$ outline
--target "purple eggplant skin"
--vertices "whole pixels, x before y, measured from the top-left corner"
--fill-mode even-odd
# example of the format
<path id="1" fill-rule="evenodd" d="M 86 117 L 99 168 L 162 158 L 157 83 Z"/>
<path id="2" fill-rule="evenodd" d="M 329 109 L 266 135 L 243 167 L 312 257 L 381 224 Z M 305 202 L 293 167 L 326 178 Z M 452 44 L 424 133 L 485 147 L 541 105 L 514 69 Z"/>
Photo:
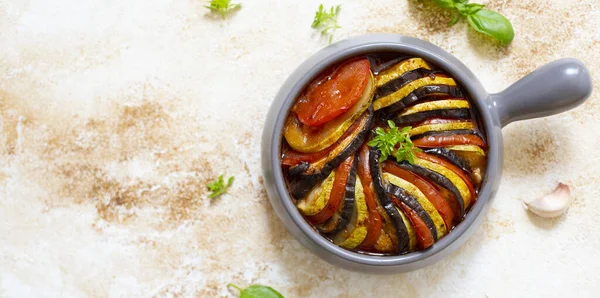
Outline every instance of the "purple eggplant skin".
<path id="1" fill-rule="evenodd" d="M 411 164 L 406 161 L 402 161 L 397 165 L 402 168 L 426 179 L 446 189 L 451 193 L 452 193 L 457 200 L 460 207 L 461 213 L 459 218 L 463 218 L 466 212 L 465 207 L 464 200 L 460 193 L 456 187 L 449 179 L 442 175 L 436 172 L 420 166 Z"/>
<path id="2" fill-rule="evenodd" d="M 423 68 L 419 68 L 403 73 L 403 74 L 379 87 L 375 92 L 374 97 L 374 101 L 382 97 L 386 96 L 395 92 L 409 83 L 418 79 L 429 76 L 434 78 L 436 74 L 441 73 L 439 70 L 430 70 Z"/>
<path id="3" fill-rule="evenodd" d="M 410 125 L 424 121 L 431 118 L 456 119 L 464 120 L 468 120 L 472 119 L 470 111 L 468 108 L 460 108 L 458 109 L 446 109 L 426 111 L 416 113 L 397 117 L 393 119 L 396 125 L 401 127 Z"/>
<path id="4" fill-rule="evenodd" d="M 472 173 L 472 170 L 468 162 L 461 157 L 450 150 L 442 147 L 432 148 L 423 149 L 423 152 L 430 154 L 436 155 L 444 159 L 458 167 L 467 173 Z"/>
<path id="5" fill-rule="evenodd" d="M 349 156 L 357 151 L 363 143 L 373 123 L 373 112 L 371 107 L 364 113 L 367 113 L 367 117 L 365 125 L 350 144 L 336 156 L 326 163 L 321 170 L 310 174 L 304 174 L 310 167 L 306 168 L 303 173 L 296 174 L 297 178 L 290 182 L 289 187 L 291 195 L 298 200 L 305 197 L 312 188 L 324 179 Z M 288 176 L 291 171 L 296 171 L 295 168 L 304 165 L 300 164 L 300 165 L 293 167 L 288 170 Z M 363 117 L 362 116 L 356 121 L 361 121 Z"/>
<path id="6" fill-rule="evenodd" d="M 377 111 L 377 118 L 380 122 L 384 119 L 389 119 L 393 118 L 396 114 L 405 108 L 410 106 L 414 104 L 418 101 L 428 96 L 437 95 L 449 96 L 455 98 L 465 98 L 464 94 L 460 88 L 458 87 L 446 85 L 429 85 L 418 88 L 414 91 L 395 103 L 387 107 Z"/>
<path id="7" fill-rule="evenodd" d="M 388 196 L 385 188 L 381 173 L 381 167 L 379 162 L 380 152 L 378 149 L 371 147 L 369 154 L 369 164 L 376 195 L 384 209 L 391 218 L 396 229 L 398 242 L 397 253 L 401 254 L 409 252 L 409 235 L 406 227 L 399 212 L 395 207 L 392 201 Z"/>
<path id="8" fill-rule="evenodd" d="M 415 211 L 419 217 L 421 217 L 425 223 L 432 234 L 434 241 L 437 241 L 437 230 L 431 218 L 416 199 L 410 194 L 405 190 L 395 185 L 388 183 L 387 188 L 387 193 L 393 196 L 398 199 L 405 204 L 411 209 Z"/>
<path id="9" fill-rule="evenodd" d="M 345 188 L 344 198 L 342 202 L 343 206 L 341 210 L 340 218 L 335 228 L 329 234 L 329 236 L 333 236 L 339 232 L 350 222 L 355 206 L 355 196 L 356 178 L 358 162 L 358 158 L 355 157 L 352 164 L 351 168 L 349 172 Z"/>

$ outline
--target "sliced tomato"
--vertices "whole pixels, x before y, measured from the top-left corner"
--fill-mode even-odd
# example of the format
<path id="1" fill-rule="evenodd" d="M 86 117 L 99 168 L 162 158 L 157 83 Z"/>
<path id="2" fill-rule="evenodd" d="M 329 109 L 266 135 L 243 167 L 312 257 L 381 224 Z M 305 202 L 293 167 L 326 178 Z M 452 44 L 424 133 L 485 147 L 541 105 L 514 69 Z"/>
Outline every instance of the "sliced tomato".
<path id="1" fill-rule="evenodd" d="M 414 145 L 418 147 L 429 148 L 446 146 L 457 145 L 469 145 L 486 146 L 485 142 L 478 136 L 474 135 L 463 135 L 455 134 L 457 135 L 433 136 L 427 136 L 413 140 Z"/>
<path id="2" fill-rule="evenodd" d="M 407 216 L 413 225 L 417 238 L 417 244 L 419 249 L 424 249 L 428 248 L 433 245 L 435 241 L 431 232 L 431 231 L 422 218 L 416 212 L 400 201 L 396 198 L 392 197 L 394 202 Z"/>
<path id="3" fill-rule="evenodd" d="M 311 163 L 319 160 L 326 157 L 336 146 L 354 132 L 360 125 L 362 121 L 355 121 L 344 133 L 337 141 L 325 149 L 317 152 L 311 153 L 305 153 L 294 150 L 286 145 L 283 151 L 281 164 L 284 165 L 294 166 L 299 164 L 303 162 L 307 162 Z"/>
<path id="4" fill-rule="evenodd" d="M 370 151 L 368 145 L 363 144 L 359 152 L 359 161 L 357 173 L 361 181 L 369 214 L 369 218 L 367 222 L 367 235 L 360 246 L 361 249 L 366 250 L 371 249 L 377 242 L 380 236 L 382 229 L 382 220 L 377 208 L 378 206 L 376 201 L 375 191 L 370 171 L 369 158 L 369 153 Z"/>
<path id="5" fill-rule="evenodd" d="M 426 180 L 419 176 L 403 169 L 398 166 L 395 163 L 388 160 L 383 165 L 383 170 L 403 179 L 416 186 L 427 198 L 435 208 L 443 219 L 448 231 L 453 227 L 454 213 L 448 203 L 434 185 L 433 185 Z"/>
<path id="6" fill-rule="evenodd" d="M 418 158 L 426 160 L 440 165 L 450 170 L 455 173 L 464 181 L 468 188 L 472 198 L 470 204 L 474 203 L 477 197 L 473 184 L 471 180 L 464 171 L 459 168 L 453 164 L 445 160 L 433 155 L 421 152 L 415 152 L 415 154 Z"/>
<path id="7" fill-rule="evenodd" d="M 354 154 L 352 154 L 338 166 L 335 171 L 335 177 L 329 199 L 325 207 L 318 213 L 312 216 L 308 216 L 307 219 L 314 224 L 319 224 L 324 222 L 332 216 L 336 211 L 343 197 L 344 197 L 347 179 L 354 160 Z"/>
<path id="8" fill-rule="evenodd" d="M 372 75 L 370 69 L 370 62 L 365 58 L 360 58 L 343 64 L 310 83 L 293 108 L 297 114 L 298 118 L 303 124 L 311 126 L 319 126 L 341 115 L 353 106 L 361 97 Z"/>

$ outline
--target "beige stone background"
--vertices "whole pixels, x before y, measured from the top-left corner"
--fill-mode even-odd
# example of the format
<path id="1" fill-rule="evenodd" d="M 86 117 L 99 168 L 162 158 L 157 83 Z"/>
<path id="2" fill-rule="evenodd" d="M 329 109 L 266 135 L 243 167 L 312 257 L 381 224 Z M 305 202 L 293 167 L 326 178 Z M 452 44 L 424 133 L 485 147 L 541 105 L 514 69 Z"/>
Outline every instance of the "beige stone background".
<path id="1" fill-rule="evenodd" d="M 517 37 L 507 49 L 470 30 L 464 21 L 448 29 L 450 14 L 434 7 L 429 0 L 325 1 L 326 5 L 343 4 L 335 40 L 370 32 L 395 32 L 418 37 L 435 43 L 458 57 L 477 74 L 489 91 L 497 92 L 543 64 L 564 56 L 583 59 L 594 77 L 595 92 L 584 105 L 566 114 L 512 124 L 504 129 L 506 152 L 501 188 L 484 223 L 460 250 L 436 265 L 412 273 L 384 276 L 359 274 L 338 269 L 316 258 L 290 236 L 273 213 L 261 183 L 260 138 L 265 115 L 280 85 L 299 63 L 327 44 L 309 27 L 319 1 L 240 0 L 244 7 L 226 20 L 210 17 L 201 0 L 103 0 L 1 0 L 0 5 L 0 297 L 229 297 L 227 282 L 270 284 L 289 297 L 597 297 L 600 286 L 600 177 L 600 116 L 600 0 L 491 0 L 484 3 L 511 19 Z M 521 205 L 521 199 L 548 193 L 560 181 L 571 184 L 574 202 L 566 215 L 551 221 L 526 214 Z M 211 202 L 207 197 L 206 183 L 223 173 L 237 177 L 229 195 Z"/>

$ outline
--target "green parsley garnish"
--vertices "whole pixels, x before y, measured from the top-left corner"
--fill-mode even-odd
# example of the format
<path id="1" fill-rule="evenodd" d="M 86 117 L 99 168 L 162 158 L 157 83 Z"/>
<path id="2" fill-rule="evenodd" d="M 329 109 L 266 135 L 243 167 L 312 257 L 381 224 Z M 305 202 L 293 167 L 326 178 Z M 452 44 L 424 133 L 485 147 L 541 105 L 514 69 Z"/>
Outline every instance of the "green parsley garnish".
<path id="1" fill-rule="evenodd" d="M 271 287 L 267 286 L 259 285 L 251 285 L 244 289 L 241 288 L 236 285 L 230 283 L 226 286 L 232 287 L 240 291 L 240 298 L 284 298 L 284 296 L 280 293 Z"/>
<path id="2" fill-rule="evenodd" d="M 415 147 L 410 138 L 409 131 L 412 127 L 410 126 L 403 127 L 400 131 L 393 121 L 388 120 L 389 129 L 385 130 L 379 126 L 375 131 L 375 136 L 372 140 L 368 142 L 369 146 L 379 149 L 381 153 L 380 162 L 387 160 L 390 155 L 395 156 L 398 162 L 405 160 L 414 165 L 415 156 L 414 151 L 421 151 L 421 149 Z"/>
<path id="3" fill-rule="evenodd" d="M 212 192 L 209 196 L 210 199 L 215 198 L 223 194 L 227 193 L 228 189 L 232 184 L 234 180 L 234 177 L 232 176 L 229 178 L 227 184 L 225 184 L 223 175 L 220 175 L 217 180 L 207 185 L 208 190 Z"/>
<path id="4" fill-rule="evenodd" d="M 336 29 L 341 28 L 337 23 L 338 14 L 339 14 L 341 7 L 340 5 L 330 7 L 329 12 L 324 8 L 323 4 L 321 4 L 316 12 L 313 22 L 311 27 L 320 31 L 322 36 L 329 36 L 329 43 L 332 43 L 333 33 Z"/>
<path id="5" fill-rule="evenodd" d="M 216 13 L 220 14 L 223 19 L 225 19 L 225 16 L 229 13 L 237 9 L 241 8 L 241 4 L 237 3 L 230 3 L 230 0 L 210 0 L 209 5 L 205 5 L 206 8 L 210 9 L 212 13 Z"/>

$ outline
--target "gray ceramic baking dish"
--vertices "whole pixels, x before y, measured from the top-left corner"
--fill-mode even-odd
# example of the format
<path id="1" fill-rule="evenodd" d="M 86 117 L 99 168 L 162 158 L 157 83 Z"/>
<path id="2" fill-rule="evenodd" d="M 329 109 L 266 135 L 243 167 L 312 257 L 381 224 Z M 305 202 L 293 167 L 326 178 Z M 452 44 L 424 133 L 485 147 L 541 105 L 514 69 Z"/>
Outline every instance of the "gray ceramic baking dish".
<path id="1" fill-rule="evenodd" d="M 553 115 L 573 108 L 584 102 L 591 95 L 592 85 L 589 72 L 579 60 L 567 58 L 555 61 L 544 66 L 518 81 L 502 92 L 490 95 L 471 71 L 455 57 L 435 45 L 419 39 L 395 34 L 374 34 L 360 36 L 335 43 L 316 53 L 297 68 L 284 83 L 274 100 L 266 118 L 262 140 L 262 165 L 265 185 L 271 204 L 281 220 L 291 234 L 308 249 L 328 262 L 350 270 L 372 273 L 389 273 L 404 272 L 421 268 L 437 262 L 461 246 L 481 223 L 499 186 L 503 162 L 503 141 L 501 128 L 514 121 Z M 289 110 L 297 96 L 314 77 L 333 64 L 354 56 L 384 52 L 396 52 L 402 55 L 418 56 L 426 59 L 453 76 L 469 94 L 478 110 L 486 132 L 489 147 L 487 168 L 477 201 L 463 221 L 446 236 L 425 250 L 397 256 L 375 256 L 356 253 L 340 248 L 316 232 L 305 220 L 294 205 L 286 187 L 280 163 L 282 135 L 282 129 Z"/>

